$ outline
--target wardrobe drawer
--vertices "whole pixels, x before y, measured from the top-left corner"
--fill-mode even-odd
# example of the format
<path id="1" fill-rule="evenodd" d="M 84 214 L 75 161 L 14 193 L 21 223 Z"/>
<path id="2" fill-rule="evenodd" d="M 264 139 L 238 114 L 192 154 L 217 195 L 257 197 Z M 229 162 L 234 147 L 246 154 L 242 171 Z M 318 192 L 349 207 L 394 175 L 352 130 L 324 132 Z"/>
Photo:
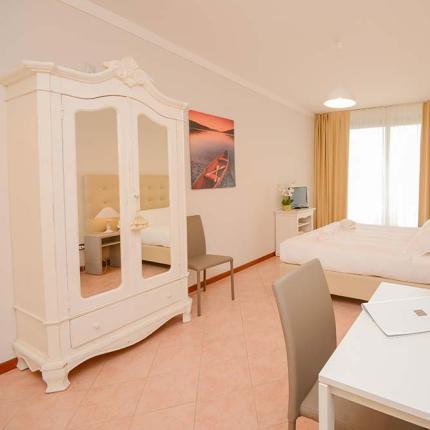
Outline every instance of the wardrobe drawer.
<path id="1" fill-rule="evenodd" d="M 148 316 L 152 313 L 157 311 L 187 297 L 187 289 L 182 280 L 181 280 L 142 293 L 119 302 L 108 305 L 107 306 L 71 320 L 70 325 L 71 346 L 74 348 L 121 328 L 133 322 Z"/>

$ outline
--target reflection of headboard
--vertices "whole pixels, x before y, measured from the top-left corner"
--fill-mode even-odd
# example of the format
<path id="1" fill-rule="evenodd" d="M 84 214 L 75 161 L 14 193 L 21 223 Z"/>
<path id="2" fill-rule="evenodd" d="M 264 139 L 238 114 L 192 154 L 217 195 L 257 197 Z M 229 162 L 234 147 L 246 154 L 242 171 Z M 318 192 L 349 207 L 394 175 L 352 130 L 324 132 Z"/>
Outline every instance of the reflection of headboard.
<path id="1" fill-rule="evenodd" d="M 81 200 L 83 208 L 82 214 L 85 227 L 85 232 L 81 233 L 101 231 L 105 228 L 105 222 L 94 218 L 102 208 L 108 206 L 112 207 L 119 212 L 119 198 L 118 175 L 85 175 L 82 182 L 83 199 Z M 141 209 L 151 209 L 165 207 L 169 207 L 169 184 L 167 175 L 140 175 L 140 184 Z"/>

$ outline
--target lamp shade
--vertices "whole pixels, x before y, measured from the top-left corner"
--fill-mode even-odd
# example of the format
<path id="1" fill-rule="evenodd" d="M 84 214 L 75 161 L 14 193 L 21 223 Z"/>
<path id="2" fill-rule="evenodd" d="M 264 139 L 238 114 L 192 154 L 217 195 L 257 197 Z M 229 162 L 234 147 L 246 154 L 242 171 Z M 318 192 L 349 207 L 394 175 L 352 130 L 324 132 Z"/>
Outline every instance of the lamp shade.
<path id="1" fill-rule="evenodd" d="M 120 215 L 119 214 L 116 210 L 111 207 L 103 207 L 105 208 L 101 209 L 95 217 L 96 218 L 102 219 L 106 219 L 119 218 Z"/>

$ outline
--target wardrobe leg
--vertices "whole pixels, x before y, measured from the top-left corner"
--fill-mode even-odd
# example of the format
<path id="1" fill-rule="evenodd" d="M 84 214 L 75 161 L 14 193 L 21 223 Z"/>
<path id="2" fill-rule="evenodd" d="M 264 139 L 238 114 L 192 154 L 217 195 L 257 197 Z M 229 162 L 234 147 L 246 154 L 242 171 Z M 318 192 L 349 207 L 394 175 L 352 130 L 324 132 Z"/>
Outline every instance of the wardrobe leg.
<path id="1" fill-rule="evenodd" d="M 200 275 L 200 271 L 197 271 L 197 315 L 200 316 L 201 316 L 201 290 Z"/>
<path id="2" fill-rule="evenodd" d="M 21 357 L 18 357 L 17 362 L 17 368 L 22 371 L 27 369 L 30 367 L 26 364 L 28 363 Z"/>
<path id="3" fill-rule="evenodd" d="M 68 371 L 65 366 L 57 369 L 41 369 L 42 377 L 47 385 L 46 393 L 58 392 L 66 390 L 70 384 L 68 377 Z"/>
<path id="4" fill-rule="evenodd" d="M 231 285 L 231 297 L 233 301 L 235 298 L 234 281 L 234 272 L 233 261 L 234 260 L 230 261 L 230 267 Z"/>
<path id="5" fill-rule="evenodd" d="M 184 311 L 182 315 L 183 324 L 191 321 L 192 302 L 192 299 L 189 297 L 188 296 Z"/>

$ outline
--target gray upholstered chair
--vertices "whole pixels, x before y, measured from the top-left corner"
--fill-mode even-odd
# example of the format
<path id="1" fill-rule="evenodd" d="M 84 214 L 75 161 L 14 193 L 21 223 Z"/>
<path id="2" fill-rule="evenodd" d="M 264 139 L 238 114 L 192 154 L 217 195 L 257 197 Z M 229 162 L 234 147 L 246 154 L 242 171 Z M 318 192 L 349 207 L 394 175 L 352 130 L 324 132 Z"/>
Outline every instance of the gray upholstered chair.
<path id="1" fill-rule="evenodd" d="M 288 413 L 288 430 L 295 430 L 297 417 L 302 416 L 318 421 L 318 377 L 319 373 L 336 348 L 336 332 L 334 312 L 330 295 L 325 277 L 320 262 L 315 259 L 277 280 L 273 285 L 284 334 L 287 352 L 289 388 Z M 336 430 L 412 430 L 421 428 L 411 424 L 357 404 L 340 398 L 335 398 L 336 424 Z"/>
<path id="2" fill-rule="evenodd" d="M 203 270 L 203 290 L 206 291 L 206 273 L 207 269 L 225 263 L 230 263 L 231 289 L 231 297 L 234 301 L 234 281 L 233 258 L 229 256 L 206 254 L 206 244 L 203 226 L 201 218 L 199 215 L 187 216 L 187 233 L 188 255 L 188 268 L 197 272 L 197 312 L 199 317 L 201 314 L 201 280 L 200 275 Z"/>

